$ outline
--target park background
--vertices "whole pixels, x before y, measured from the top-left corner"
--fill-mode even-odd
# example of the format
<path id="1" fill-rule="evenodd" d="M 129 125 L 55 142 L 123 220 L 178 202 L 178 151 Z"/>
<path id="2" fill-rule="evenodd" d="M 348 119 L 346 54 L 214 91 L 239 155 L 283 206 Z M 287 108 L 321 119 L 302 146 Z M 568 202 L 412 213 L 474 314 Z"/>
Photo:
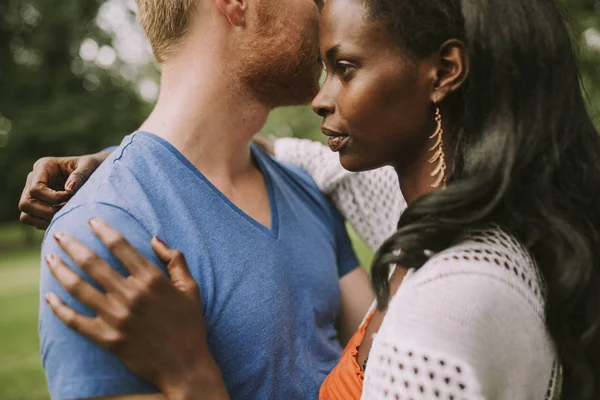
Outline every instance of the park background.
<path id="1" fill-rule="evenodd" d="M 44 232 L 19 225 L 17 204 L 26 178 L 35 160 L 42 157 L 87 154 L 119 143 L 123 136 L 136 129 L 149 112 L 158 93 L 159 73 L 143 35 L 135 23 L 135 0 L 0 0 L 0 400 L 40 400 L 49 398 L 39 358 L 37 332 L 39 246 Z M 600 123 L 600 0 L 561 0 L 569 18 L 581 65 L 583 82 L 592 115 Z M 308 107 L 293 107 L 274 111 L 261 133 L 281 137 L 293 136 L 321 140 L 319 120 Z M 369 264 L 371 255 L 364 245 L 352 234 L 356 249 L 364 266 Z M 548 96 L 561 96 L 559 92 Z"/>

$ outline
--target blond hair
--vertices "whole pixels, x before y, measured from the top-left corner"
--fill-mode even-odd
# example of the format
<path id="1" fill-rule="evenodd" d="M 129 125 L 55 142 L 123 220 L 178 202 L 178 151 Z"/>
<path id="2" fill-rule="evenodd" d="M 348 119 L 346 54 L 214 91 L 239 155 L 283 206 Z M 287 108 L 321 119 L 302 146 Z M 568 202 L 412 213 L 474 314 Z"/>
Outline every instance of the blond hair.
<path id="1" fill-rule="evenodd" d="M 136 0 L 138 9 L 137 18 L 138 22 L 144 31 L 151 44 L 155 57 L 159 63 L 163 63 L 167 57 L 171 55 L 185 35 L 189 26 L 192 13 L 196 6 L 197 0 Z"/>

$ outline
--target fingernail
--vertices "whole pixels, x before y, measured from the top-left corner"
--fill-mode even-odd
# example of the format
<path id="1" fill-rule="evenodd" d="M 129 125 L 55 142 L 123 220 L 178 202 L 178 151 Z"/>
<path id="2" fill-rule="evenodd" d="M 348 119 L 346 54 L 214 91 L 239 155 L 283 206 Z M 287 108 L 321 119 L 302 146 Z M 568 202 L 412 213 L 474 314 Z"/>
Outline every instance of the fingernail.
<path id="1" fill-rule="evenodd" d="M 58 232 L 54 234 L 54 237 L 57 242 L 62 242 L 66 240 L 67 239 L 67 235 L 63 232 Z"/>
<path id="2" fill-rule="evenodd" d="M 56 255 L 54 254 L 48 254 L 46 257 L 46 261 L 49 266 L 53 266 L 56 260 Z"/>
<path id="3" fill-rule="evenodd" d="M 96 218 L 91 218 L 93 219 L 89 220 L 89 224 L 93 227 L 97 227 L 96 228 L 100 226 L 100 220 Z"/>
<path id="4" fill-rule="evenodd" d="M 44 297 L 46 302 L 50 305 L 54 303 L 56 303 L 55 302 L 57 298 L 55 294 L 53 293 L 47 293 Z"/>
<path id="5" fill-rule="evenodd" d="M 67 191 L 74 192 L 76 189 L 78 184 L 77 181 L 72 181 L 68 183 L 67 182 L 66 189 Z"/>
<path id="6" fill-rule="evenodd" d="M 163 245 L 163 246 L 168 247 L 165 242 L 158 237 L 159 236 L 154 236 L 157 241 Z"/>

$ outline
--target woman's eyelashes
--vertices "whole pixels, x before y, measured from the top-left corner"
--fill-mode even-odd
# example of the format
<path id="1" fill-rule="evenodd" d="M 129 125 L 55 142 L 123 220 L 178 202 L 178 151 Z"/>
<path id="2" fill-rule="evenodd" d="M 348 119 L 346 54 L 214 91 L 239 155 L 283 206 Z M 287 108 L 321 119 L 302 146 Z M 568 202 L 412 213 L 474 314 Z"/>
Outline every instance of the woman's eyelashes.
<path id="1" fill-rule="evenodd" d="M 351 79 L 356 69 L 356 65 L 347 61 L 335 61 L 332 66 L 333 67 L 329 69 L 326 62 L 322 62 L 324 71 L 328 76 L 330 75 L 339 77 L 342 80 L 347 81 Z"/>
<path id="2" fill-rule="evenodd" d="M 335 71 L 339 76 L 342 80 L 346 80 L 347 81 L 351 79 L 353 74 L 355 70 L 355 66 L 352 64 L 348 62 L 344 61 L 337 61 L 335 64 Z"/>

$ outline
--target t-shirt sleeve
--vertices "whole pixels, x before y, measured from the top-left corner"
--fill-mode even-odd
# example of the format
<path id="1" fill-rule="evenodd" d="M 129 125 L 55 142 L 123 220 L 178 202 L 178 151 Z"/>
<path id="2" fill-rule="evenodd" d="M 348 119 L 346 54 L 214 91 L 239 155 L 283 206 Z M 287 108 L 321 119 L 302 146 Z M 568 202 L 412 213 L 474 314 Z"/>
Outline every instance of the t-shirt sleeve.
<path id="1" fill-rule="evenodd" d="M 360 264 L 352 246 L 352 244 L 347 232 L 344 219 L 338 211 L 332 206 L 335 239 L 336 249 L 336 257 L 338 268 L 338 273 L 340 278 L 357 268 Z"/>
<path id="2" fill-rule="evenodd" d="M 42 361 L 51 395 L 54 400 L 76 399 L 118 395 L 154 393 L 158 391 L 155 387 L 134 375 L 120 360 L 91 341 L 70 329 L 59 320 L 44 301 L 40 301 L 39 320 L 39 329 Z M 57 232 L 67 232 L 90 248 L 122 274 L 127 275 L 123 267 L 89 229 L 87 221 L 92 218 L 99 217 L 124 235 L 128 241 L 153 263 L 166 271 L 150 247 L 151 235 L 139 222 L 123 209 L 110 205 L 96 204 L 78 206 L 55 219 L 47 232 L 42 248 L 40 299 L 50 292 L 56 293 L 67 305 L 88 316 L 93 316 L 91 310 L 79 303 L 63 289 L 50 272 L 45 261 L 45 256 L 51 253 L 59 254 L 66 264 L 91 283 L 90 278 L 80 270 L 55 242 L 52 235 Z"/>

